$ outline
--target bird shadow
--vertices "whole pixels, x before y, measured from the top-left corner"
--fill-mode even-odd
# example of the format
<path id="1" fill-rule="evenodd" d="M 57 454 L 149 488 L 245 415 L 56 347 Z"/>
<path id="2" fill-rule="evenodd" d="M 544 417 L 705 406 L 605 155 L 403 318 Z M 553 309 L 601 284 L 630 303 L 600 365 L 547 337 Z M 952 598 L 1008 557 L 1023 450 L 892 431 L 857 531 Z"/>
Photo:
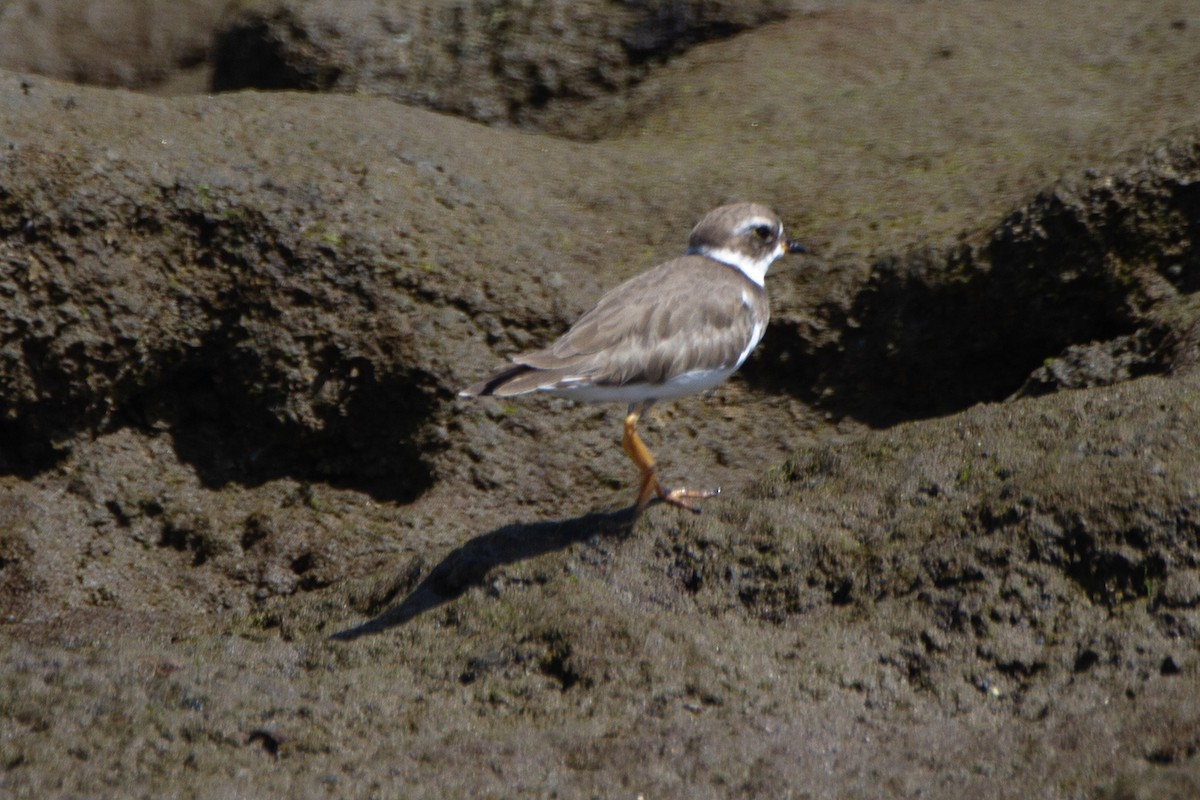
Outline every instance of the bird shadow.
<path id="1" fill-rule="evenodd" d="M 635 506 L 613 512 L 594 512 L 564 520 L 510 524 L 473 538 L 447 555 L 399 602 L 361 624 L 332 634 L 334 640 L 351 641 L 364 636 L 378 634 L 399 626 L 460 596 L 472 586 L 481 585 L 495 567 L 530 559 L 599 537 L 624 537 L 630 533 L 639 515 Z"/>

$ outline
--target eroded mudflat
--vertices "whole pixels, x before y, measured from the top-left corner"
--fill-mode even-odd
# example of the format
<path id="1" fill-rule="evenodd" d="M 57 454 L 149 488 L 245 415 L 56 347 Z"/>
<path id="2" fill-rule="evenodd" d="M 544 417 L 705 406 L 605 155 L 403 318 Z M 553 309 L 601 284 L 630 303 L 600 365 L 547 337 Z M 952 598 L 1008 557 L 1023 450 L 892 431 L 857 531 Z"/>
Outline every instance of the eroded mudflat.
<path id="1" fill-rule="evenodd" d="M 252 93 L 161 99 L 0 72 L 0 400 L 0 685 L 0 786 L 10 795 L 749 796 L 1126 797 L 1196 789 L 1198 478 L 1199 119 L 1188 103 L 1200 69 L 1189 41 L 1200 20 L 1187 2 L 980 6 L 966 3 L 844 5 L 689 49 L 631 88 L 647 112 L 594 144 L 491 128 L 372 97 Z M 453 393 L 515 351 L 547 342 L 613 283 L 678 252 L 698 215 L 733 198 L 769 201 L 816 255 L 780 263 L 771 276 L 773 328 L 743 374 L 711 395 L 665 406 L 646 429 L 668 475 L 726 489 L 697 518 L 658 507 L 630 520 L 631 473 L 617 445 L 621 409 L 546 400 L 466 402 Z"/>

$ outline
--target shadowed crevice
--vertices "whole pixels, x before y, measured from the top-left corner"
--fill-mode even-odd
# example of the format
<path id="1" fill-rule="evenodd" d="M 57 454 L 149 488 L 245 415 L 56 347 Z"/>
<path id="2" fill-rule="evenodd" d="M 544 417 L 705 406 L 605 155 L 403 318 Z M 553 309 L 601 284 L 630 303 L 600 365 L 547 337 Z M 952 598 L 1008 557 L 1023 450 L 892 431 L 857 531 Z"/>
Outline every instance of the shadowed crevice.
<path id="1" fill-rule="evenodd" d="M 231 484 L 254 486 L 285 477 L 363 491 L 380 501 L 412 502 L 434 484 L 431 460 L 441 447 L 427 430 L 439 398 L 434 379 L 416 370 L 381 374 L 366 360 L 332 360 L 322 364 L 312 392 L 320 399 L 305 406 L 289 401 L 289 390 L 282 377 L 246 353 L 250 363 L 237 364 L 236 355 L 198 357 L 167 382 L 130 400 L 123 420 L 144 427 L 169 429 L 179 459 L 192 465 L 205 486 L 216 489 Z"/>
<path id="2" fill-rule="evenodd" d="M 837 416 L 850 416 L 877 427 L 956 412 L 977 403 L 1000 401 L 1016 393 L 1041 394 L 1057 389 L 1109 384 L 1173 369 L 1178 341 L 1188 338 L 1172 328 L 1170 306 L 1200 289 L 1200 148 L 1199 144 L 1171 153 L 1167 166 L 1150 157 L 1147 165 L 1076 188 L 1065 184 L 1043 192 L 976 239 L 941 250 L 926 248 L 879 260 L 848 304 L 817 307 L 815 314 L 826 334 L 814 345 L 803 326 L 776 320 L 766 334 L 761 356 L 747 365 L 746 378 L 760 389 L 791 394 Z"/>

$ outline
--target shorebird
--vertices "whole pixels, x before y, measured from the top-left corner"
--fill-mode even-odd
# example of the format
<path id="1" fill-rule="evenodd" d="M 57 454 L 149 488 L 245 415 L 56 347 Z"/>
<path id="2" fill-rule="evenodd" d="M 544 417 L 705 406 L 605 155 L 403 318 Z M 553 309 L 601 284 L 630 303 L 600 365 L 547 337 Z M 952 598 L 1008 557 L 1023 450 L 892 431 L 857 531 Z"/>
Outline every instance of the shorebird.
<path id="1" fill-rule="evenodd" d="M 665 489 L 656 476 L 656 460 L 637 433 L 637 421 L 658 401 L 674 399 L 711 389 L 732 376 L 761 340 L 769 320 L 769 304 L 764 284 L 767 268 L 783 254 L 807 252 L 801 243 L 786 238 L 780 218 L 769 208 L 756 202 L 722 206 L 706 214 L 691 232 L 686 253 L 659 265 L 615 287 L 549 347 L 511 357 L 511 366 L 462 390 L 459 396 L 512 396 L 538 392 L 585 401 L 616 401 L 628 403 L 622 442 L 623 450 L 640 472 L 636 508 L 640 514 L 655 495 L 666 504 L 696 512 L 700 509 L 687 501 L 715 496 L 721 490 Z"/>

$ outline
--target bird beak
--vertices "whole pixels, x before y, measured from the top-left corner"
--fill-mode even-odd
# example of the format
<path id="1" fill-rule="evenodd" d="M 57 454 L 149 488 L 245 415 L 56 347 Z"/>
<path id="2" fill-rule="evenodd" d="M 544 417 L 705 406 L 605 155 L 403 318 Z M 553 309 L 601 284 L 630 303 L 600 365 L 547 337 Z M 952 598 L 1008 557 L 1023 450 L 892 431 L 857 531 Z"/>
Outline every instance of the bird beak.
<path id="1" fill-rule="evenodd" d="M 786 240 L 786 253 L 808 253 L 807 248 L 802 243 L 797 240 Z"/>

